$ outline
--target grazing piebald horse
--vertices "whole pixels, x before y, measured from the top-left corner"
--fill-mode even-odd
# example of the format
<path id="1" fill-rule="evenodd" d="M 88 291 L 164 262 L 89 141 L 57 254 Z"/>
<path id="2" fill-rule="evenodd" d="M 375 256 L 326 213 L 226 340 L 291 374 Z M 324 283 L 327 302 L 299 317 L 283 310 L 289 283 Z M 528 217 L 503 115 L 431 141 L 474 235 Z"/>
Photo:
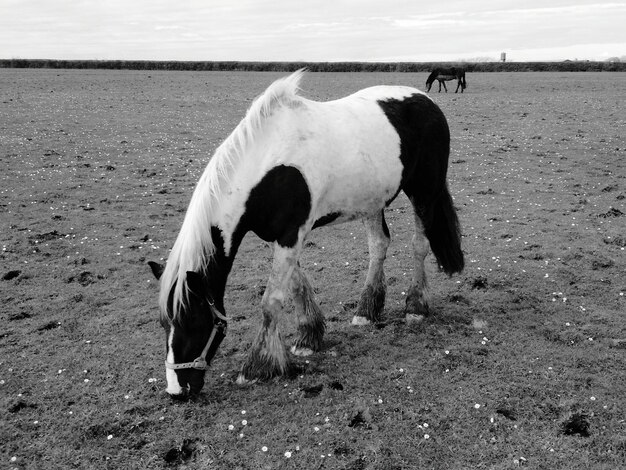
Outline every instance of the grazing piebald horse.
<path id="1" fill-rule="evenodd" d="M 424 260 L 430 246 L 441 268 L 450 275 L 463 269 L 464 259 L 460 244 L 460 227 L 446 181 L 450 140 L 448 124 L 440 109 L 423 93 L 410 87 L 376 86 L 335 101 L 315 102 L 298 95 L 302 70 L 272 84 L 252 105 L 235 130 L 216 150 L 194 190 L 182 227 L 165 266 L 150 262 L 152 271 L 160 281 L 161 321 L 166 333 L 166 362 L 167 392 L 175 398 L 198 393 L 204 384 L 204 373 L 226 333 L 224 298 L 226 282 L 241 241 L 250 230 L 275 247 L 271 272 L 262 300 L 263 321 L 236 381 L 243 384 L 287 373 L 292 362 L 279 332 L 278 318 L 288 296 L 294 301 L 299 334 L 290 351 L 295 355 L 308 355 L 321 349 L 326 322 L 298 262 L 308 233 L 318 227 L 362 218 L 367 232 L 370 260 L 366 281 L 353 321 L 356 326 L 379 321 L 383 310 L 386 290 L 383 263 L 391 237 L 383 213 L 402 189 L 414 207 L 415 232 L 412 248 L 415 260 L 414 276 L 405 306 L 408 315 L 428 314 Z"/>
<path id="2" fill-rule="evenodd" d="M 426 82 L 427 92 L 430 92 L 433 83 L 436 79 L 439 84 L 439 93 L 443 84 L 446 94 L 448 90 L 444 81 L 457 80 L 457 87 L 455 91 L 456 94 L 461 87 L 461 94 L 467 86 L 465 78 L 465 69 L 452 67 L 450 68 L 435 68 L 428 77 Z"/>

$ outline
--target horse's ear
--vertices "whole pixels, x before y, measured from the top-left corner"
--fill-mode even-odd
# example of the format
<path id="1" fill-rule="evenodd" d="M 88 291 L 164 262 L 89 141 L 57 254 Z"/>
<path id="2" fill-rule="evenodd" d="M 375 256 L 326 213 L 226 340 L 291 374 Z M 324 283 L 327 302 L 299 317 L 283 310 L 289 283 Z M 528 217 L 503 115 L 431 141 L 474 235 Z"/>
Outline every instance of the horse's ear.
<path id="1" fill-rule="evenodd" d="M 201 294 L 205 289 L 204 283 L 204 279 L 202 275 L 194 271 L 186 271 L 186 278 L 187 286 L 189 287 L 190 291 L 197 295 L 201 295 Z"/>
<path id="2" fill-rule="evenodd" d="M 149 261 L 148 264 L 157 280 L 159 280 L 164 272 L 165 266 L 161 264 L 151 261 Z"/>

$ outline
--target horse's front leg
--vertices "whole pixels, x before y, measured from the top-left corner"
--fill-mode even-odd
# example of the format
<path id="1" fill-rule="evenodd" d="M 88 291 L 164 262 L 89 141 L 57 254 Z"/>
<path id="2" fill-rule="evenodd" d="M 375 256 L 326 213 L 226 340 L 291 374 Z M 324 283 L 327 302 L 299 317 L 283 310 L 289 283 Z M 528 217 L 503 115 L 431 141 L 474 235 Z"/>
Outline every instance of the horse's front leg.
<path id="1" fill-rule="evenodd" d="M 279 330 L 278 322 L 281 315 L 294 273 L 297 269 L 297 256 L 300 248 L 287 248 L 276 244 L 274 254 L 272 270 L 262 301 L 263 323 L 251 347 L 237 380 L 237 384 L 245 384 L 257 380 L 266 380 L 276 376 L 284 375 L 289 372 L 291 365 L 290 359 Z"/>
<path id="2" fill-rule="evenodd" d="M 315 301 L 313 290 L 308 281 L 297 265 L 292 278 L 292 290 L 296 316 L 298 325 L 298 336 L 293 345 L 291 351 L 294 355 L 301 356 L 308 356 L 321 349 L 323 337 L 325 330 L 325 321 L 321 310 Z"/>
<path id="3" fill-rule="evenodd" d="M 445 81 L 446 80 L 442 81 L 443 86 L 446 93 L 447 93 L 447 87 Z"/>
<path id="4" fill-rule="evenodd" d="M 353 317 L 352 324 L 357 325 L 365 325 L 379 321 L 382 312 L 384 308 L 386 293 L 386 285 L 383 267 L 388 247 L 390 243 L 390 236 L 388 228 L 384 218 L 384 212 L 380 211 L 379 213 L 372 217 L 364 219 L 364 223 L 368 238 L 368 244 L 370 260 L 366 281 L 361 296 L 355 316 Z"/>

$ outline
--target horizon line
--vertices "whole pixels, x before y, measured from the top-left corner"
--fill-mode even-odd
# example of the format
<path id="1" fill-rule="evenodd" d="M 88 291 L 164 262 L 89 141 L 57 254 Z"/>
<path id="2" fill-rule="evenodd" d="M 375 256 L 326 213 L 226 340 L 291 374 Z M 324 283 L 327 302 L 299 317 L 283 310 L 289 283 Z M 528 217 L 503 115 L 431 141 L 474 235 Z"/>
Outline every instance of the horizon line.
<path id="1" fill-rule="evenodd" d="M 399 64 L 410 63 L 414 64 L 427 63 L 468 63 L 472 64 L 489 63 L 551 63 L 574 62 L 614 62 L 616 58 L 621 62 L 626 62 L 626 56 L 617 56 L 604 59 L 581 59 L 577 58 L 571 59 L 533 60 L 508 60 L 503 61 L 495 58 L 491 59 L 465 59 L 443 60 L 372 60 L 368 61 L 358 60 L 330 60 L 326 61 L 304 60 L 252 60 L 246 59 L 242 60 L 236 59 L 221 60 L 211 59 L 195 59 L 191 60 L 179 59 L 86 59 L 40 58 L 26 58 L 22 57 L 0 58 L 0 61 L 53 61 L 76 62 L 167 62 L 190 63 L 268 63 L 292 64 L 296 63 L 327 64 L 352 63 L 357 64 Z"/>

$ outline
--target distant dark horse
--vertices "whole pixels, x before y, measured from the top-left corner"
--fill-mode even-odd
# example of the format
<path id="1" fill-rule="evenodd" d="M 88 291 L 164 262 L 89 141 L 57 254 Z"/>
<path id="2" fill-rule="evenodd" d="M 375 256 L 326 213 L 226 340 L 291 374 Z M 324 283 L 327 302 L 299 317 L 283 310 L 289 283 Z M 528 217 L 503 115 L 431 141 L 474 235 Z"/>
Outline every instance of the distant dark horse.
<path id="1" fill-rule="evenodd" d="M 447 92 L 445 81 L 454 80 L 458 81 L 455 93 L 457 93 L 460 86 L 462 94 L 467 85 L 465 79 L 465 70 L 462 68 L 449 67 L 451 68 L 435 68 L 429 76 L 426 82 L 427 92 L 429 92 L 435 79 L 439 82 L 439 93 L 441 90 L 442 83 L 446 92 Z"/>

